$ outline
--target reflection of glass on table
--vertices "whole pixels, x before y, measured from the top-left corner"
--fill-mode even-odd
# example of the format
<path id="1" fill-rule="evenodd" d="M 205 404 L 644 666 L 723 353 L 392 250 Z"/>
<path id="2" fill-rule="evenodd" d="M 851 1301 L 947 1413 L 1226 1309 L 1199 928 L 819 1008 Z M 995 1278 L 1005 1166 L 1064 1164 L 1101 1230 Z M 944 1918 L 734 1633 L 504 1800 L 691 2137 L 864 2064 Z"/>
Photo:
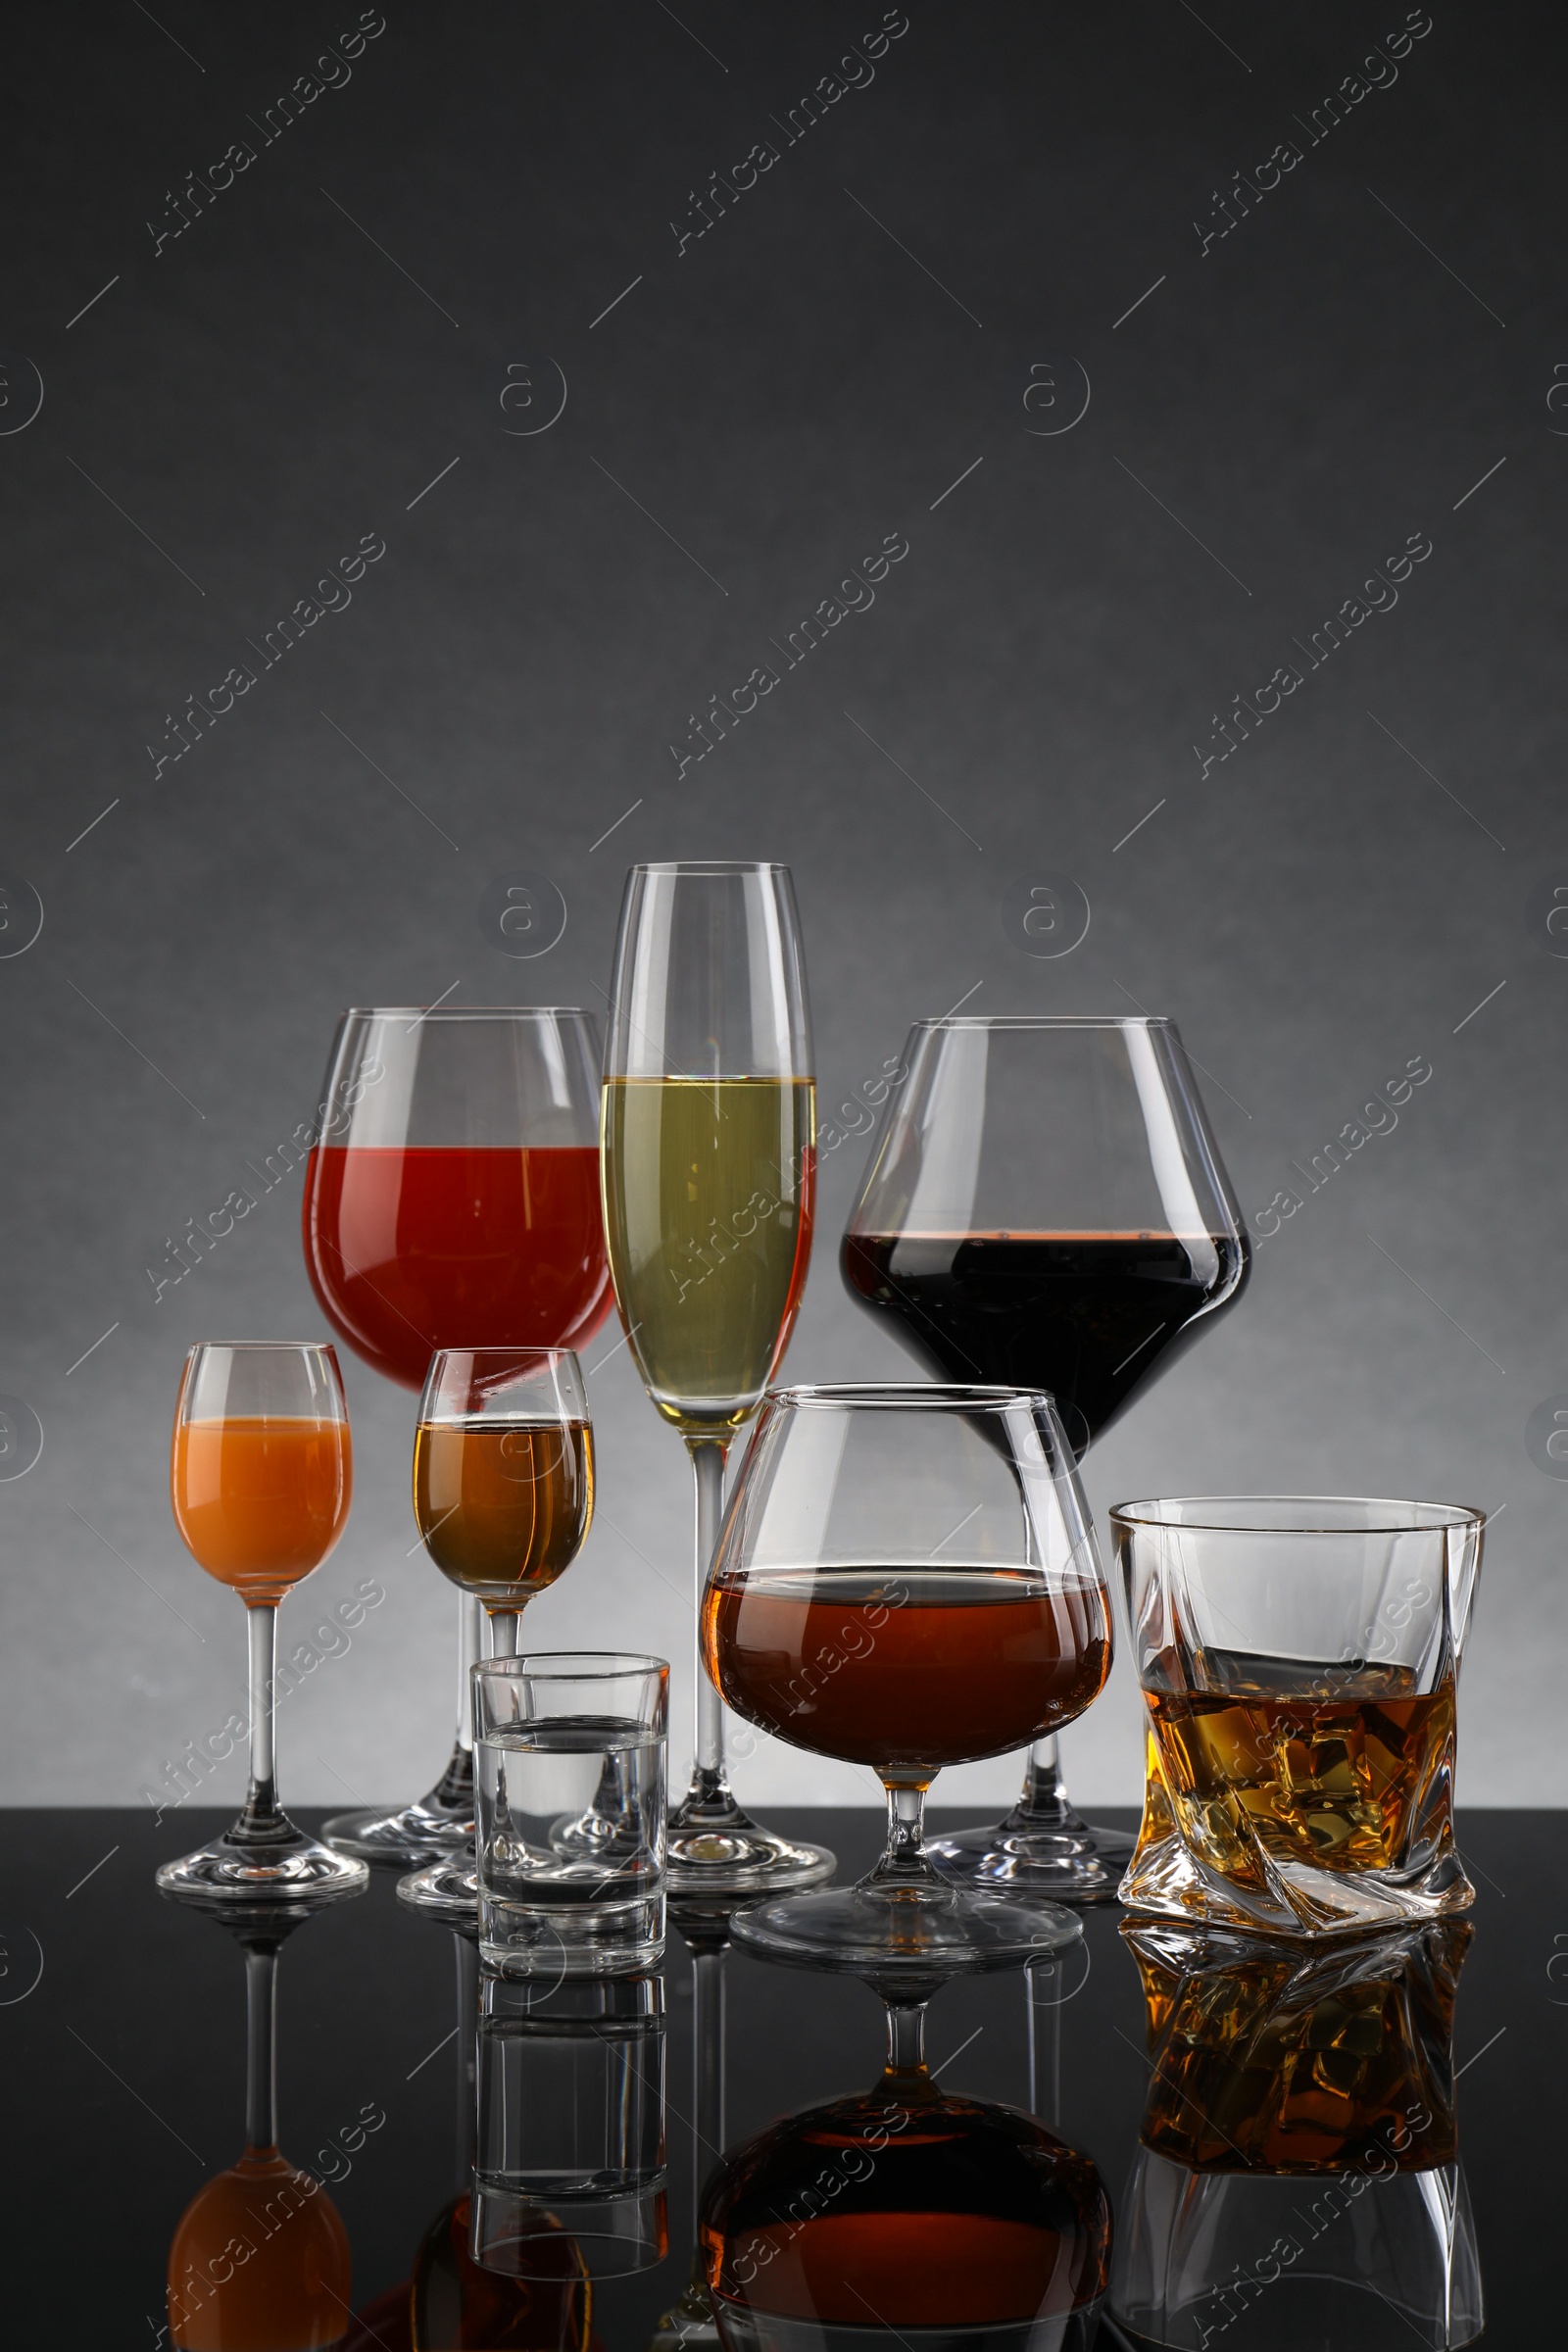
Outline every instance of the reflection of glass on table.
<path id="1" fill-rule="evenodd" d="M 1458 2158 L 1451 2034 L 1457 1981 L 1472 1932 L 1466 1922 L 1446 1922 L 1323 1947 L 1130 1919 L 1121 1928 L 1138 1965 L 1146 2000 L 1151 2074 L 1139 2154 L 1119 2220 L 1110 2308 L 1141 2338 L 1196 2350 L 1220 2335 L 1235 2352 L 1314 2352 L 1324 2342 L 1378 2350 L 1412 2338 L 1433 2348 L 1468 2344 L 1482 2328 L 1482 2289 L 1468 2195 Z"/>

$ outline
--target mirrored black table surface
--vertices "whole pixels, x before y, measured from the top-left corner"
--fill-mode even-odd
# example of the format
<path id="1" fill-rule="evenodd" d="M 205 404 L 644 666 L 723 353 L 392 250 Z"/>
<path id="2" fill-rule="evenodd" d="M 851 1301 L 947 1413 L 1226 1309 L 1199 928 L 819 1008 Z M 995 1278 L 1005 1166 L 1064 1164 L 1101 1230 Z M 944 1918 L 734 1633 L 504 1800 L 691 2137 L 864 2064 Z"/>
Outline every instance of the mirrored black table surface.
<path id="1" fill-rule="evenodd" d="M 624 2352 L 719 2340 L 689 2287 L 695 2247 L 693 2116 L 721 2114 L 726 2169 L 705 2151 L 704 2199 L 735 2275 L 800 2280 L 794 2230 L 824 2213 L 857 2263 L 854 2213 L 876 2199 L 855 2168 L 855 2131 L 817 2129 L 805 2154 L 780 2120 L 865 2098 L 882 2077 L 886 2034 L 878 1995 L 855 1979 L 769 1967 L 722 1944 L 720 1929 L 671 1935 L 659 1984 L 613 2024 L 620 2084 L 557 2064 L 545 2015 L 495 2015 L 488 2146 L 533 2131 L 550 2100 L 577 2097 L 583 2146 L 615 2122 L 657 2166 L 657 2072 L 663 2078 L 662 2191 L 627 2203 L 645 2250 L 551 2279 L 531 2255 L 531 2321 L 506 2286 L 506 2200 L 489 2212 L 505 2292 L 454 2333 L 472 2189 L 475 1967 L 451 1933 L 399 1905 L 392 1876 L 309 1920 L 269 1951 L 157 1894 L 155 1864 L 223 1827 L 220 1815 L 183 1810 L 158 1825 L 138 1811 L 0 1813 L 0 2055 L 6 2090 L 7 2344 L 220 2348 L 530 2345 Z M 1489 2346 L 1546 2344 L 1561 2326 L 1563 2146 L 1555 2115 L 1568 2059 L 1568 1814 L 1473 1812 L 1460 1817 L 1461 1849 L 1479 1893 L 1466 1936 L 1408 1964 L 1392 1993 L 1374 1969 L 1268 1966 L 1227 1985 L 1127 1931 L 1116 1905 L 1086 1911 L 1084 1944 L 1048 1983 L 1009 1973 L 952 1982 L 929 2003 L 924 2049 L 944 2124 L 966 2117 L 964 2222 L 949 2251 L 955 2310 L 883 2311 L 954 2218 L 900 2211 L 907 2251 L 866 2255 L 864 2324 L 729 2333 L 755 2351 L 934 2344 L 1052 2352 L 1079 2341 L 1293 2345 L 1311 2322 L 1304 2246 L 1335 2245 L 1352 2268 L 1381 2187 L 1354 2201 L 1334 2166 L 1336 2103 L 1357 2086 L 1414 2120 L 1378 2126 L 1430 2181 L 1463 2172 Z M 1081 2219 L 1097 2174 L 1117 2244 L 1097 2335 L 1057 2320 L 1021 2332 L 1004 2325 L 1011 2165 L 1051 2175 Z M 1115 2291 L 1203 2198 L 1229 2180 L 1212 2297 L 1162 2340 L 1129 2324 Z M 232 2180 L 247 2130 L 247 2034 L 274 1995 L 278 2168 L 263 2258 L 252 2193 Z M 875 1859 L 881 1823 L 860 1812 L 781 1814 L 781 1828 L 826 1840 L 847 1876 Z M 1379 2287 L 1333 2352 L 1432 2341 Z M 1295 2178 L 1269 2174 L 1285 2144 L 1319 2152 Z M 254 2259 L 252 2306 L 217 2291 Z M 1246 2038 L 1250 2076 L 1227 2075 L 1227 2034 Z M 799 2191 L 826 2145 L 827 2187 Z M 1264 2200 L 1237 2238 L 1241 2195 Z M 702 2010 L 707 2084 L 693 2036 Z"/>

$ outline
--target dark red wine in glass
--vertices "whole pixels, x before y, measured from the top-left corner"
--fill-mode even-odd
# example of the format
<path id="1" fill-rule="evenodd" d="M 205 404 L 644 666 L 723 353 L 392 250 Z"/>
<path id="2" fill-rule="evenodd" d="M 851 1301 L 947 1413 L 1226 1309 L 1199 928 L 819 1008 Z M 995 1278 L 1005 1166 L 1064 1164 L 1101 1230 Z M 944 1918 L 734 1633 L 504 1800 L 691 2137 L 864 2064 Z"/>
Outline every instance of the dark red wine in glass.
<path id="1" fill-rule="evenodd" d="M 417 1395 L 436 1350 L 471 1347 L 582 1347 L 613 1305 L 599 1193 L 600 1041 L 593 1015 L 574 1007 L 445 1008 L 359 1008 L 343 1015 L 333 1047 L 304 1189 L 303 1225 L 306 1265 L 318 1299 L 337 1335 L 376 1372 Z M 473 1807 L 466 1670 L 477 1650 L 477 1606 L 463 1594 L 458 1736 L 448 1769 L 425 1797 L 390 1813 L 367 1811 L 335 1817 L 324 1833 L 341 1850 L 409 1867 L 462 1845 L 472 1833 Z"/>
<path id="2" fill-rule="evenodd" d="M 596 1144 L 523 1148 L 362 1148 L 323 1144 L 312 1155 L 306 1182 L 305 1230 L 307 1263 L 318 1298 L 339 1336 L 372 1367 L 415 1393 L 421 1390 L 431 1354 L 451 1345 L 579 1348 L 602 1325 L 612 1304 L 600 1201 L 599 1153 Z"/>
<path id="3" fill-rule="evenodd" d="M 1161 1018 L 960 1017 L 915 1023 L 905 1049 L 899 1094 L 842 1244 L 841 1271 L 852 1298 L 887 1323 L 926 1369 L 943 1380 L 1046 1389 L 1078 1456 L 1242 1295 L 1250 1248 L 1175 1025 Z M 1003 1824 L 929 1841 L 931 1857 L 955 1877 L 1083 1900 L 1110 1898 L 1135 1842 L 1128 1835 L 1084 1824 L 1067 1801 L 1052 1740 L 1034 1748 L 1021 1803 Z"/>

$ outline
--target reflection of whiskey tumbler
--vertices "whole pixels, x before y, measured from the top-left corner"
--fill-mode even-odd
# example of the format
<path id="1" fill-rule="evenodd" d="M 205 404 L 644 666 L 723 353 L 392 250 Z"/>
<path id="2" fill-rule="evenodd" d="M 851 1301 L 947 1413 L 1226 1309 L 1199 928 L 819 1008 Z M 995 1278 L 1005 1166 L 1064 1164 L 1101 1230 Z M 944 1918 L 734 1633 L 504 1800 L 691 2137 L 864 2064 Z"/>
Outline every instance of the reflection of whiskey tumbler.
<path id="1" fill-rule="evenodd" d="M 667 2250 L 663 1987 L 659 1977 L 538 1983 L 487 1977 L 481 1988 L 478 2044 L 478 2133 L 470 2241 L 473 2257 L 483 2268 L 514 2277 L 555 2278 L 567 2239 L 593 2277 L 623 2276 L 658 2264 Z"/>
<path id="2" fill-rule="evenodd" d="M 1451 1915 L 1474 1900 L 1452 1841 L 1456 1670 L 1479 1564 L 1482 1518 L 1463 1507 L 1341 1497 L 1189 1497 L 1121 1504 L 1112 1513 L 1148 1718 L 1148 1777 L 1141 1838 L 1119 1891 L 1133 1909 L 1224 1927 L 1308 1937 L 1370 1931 Z"/>
<path id="3" fill-rule="evenodd" d="M 1229 2352 L 1316 2352 L 1321 2344 L 1463 2346 L 1482 2330 L 1482 2290 L 1468 2195 L 1457 2160 L 1451 2035 L 1455 1988 L 1471 1930 L 1455 1921 L 1324 1949 L 1131 1920 L 1122 1929 L 1138 1964 L 1146 1995 L 1151 2075 L 1141 2144 L 1118 2225 L 1110 2309 L 1141 2340 L 1195 2349 L 1224 2337 Z"/>

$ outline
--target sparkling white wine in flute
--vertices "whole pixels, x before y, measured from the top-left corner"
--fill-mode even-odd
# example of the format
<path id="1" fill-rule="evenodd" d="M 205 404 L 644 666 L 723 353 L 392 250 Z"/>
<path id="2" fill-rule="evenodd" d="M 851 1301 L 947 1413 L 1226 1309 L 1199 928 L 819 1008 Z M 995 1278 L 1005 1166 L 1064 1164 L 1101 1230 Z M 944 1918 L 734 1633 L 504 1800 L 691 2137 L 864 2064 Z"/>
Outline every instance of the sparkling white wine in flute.
<path id="1" fill-rule="evenodd" d="M 952 1017 L 915 1023 L 904 1052 L 906 1077 L 843 1240 L 845 1284 L 941 1380 L 1014 1384 L 1049 1392 L 1078 1455 L 1242 1294 L 1250 1259 L 1245 1231 L 1175 1024 L 1158 1017 Z M 931 1857 L 953 1878 L 1084 1900 L 1112 1897 L 1135 1841 L 1128 1834 L 1083 1823 L 1066 1798 L 1053 1738 L 1036 1743 L 1021 1802 L 1002 1824 L 932 1839 Z"/>
<path id="2" fill-rule="evenodd" d="M 635 866 L 628 875 L 617 942 L 603 1100 L 602 1173 L 606 1235 L 615 1296 L 632 1353 L 656 1407 L 688 1444 L 697 1485 L 696 1591 L 700 1599 L 718 1527 L 726 1448 L 753 1415 L 783 1355 L 798 1309 L 809 1256 L 814 1187 L 814 1080 L 805 977 L 791 876 L 781 865 L 706 863 Z M 751 1823 L 727 1787 L 721 1702 L 698 1655 L 694 1781 L 670 1822 L 669 1879 L 673 1891 L 738 1891 L 808 1885 L 833 1868 L 825 1849 L 785 1839 Z"/>

